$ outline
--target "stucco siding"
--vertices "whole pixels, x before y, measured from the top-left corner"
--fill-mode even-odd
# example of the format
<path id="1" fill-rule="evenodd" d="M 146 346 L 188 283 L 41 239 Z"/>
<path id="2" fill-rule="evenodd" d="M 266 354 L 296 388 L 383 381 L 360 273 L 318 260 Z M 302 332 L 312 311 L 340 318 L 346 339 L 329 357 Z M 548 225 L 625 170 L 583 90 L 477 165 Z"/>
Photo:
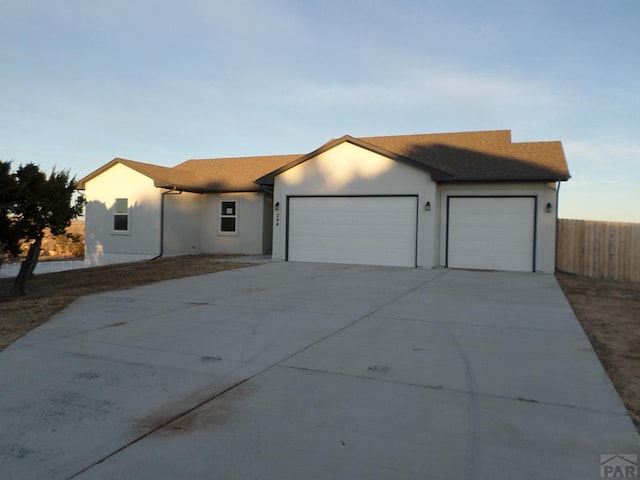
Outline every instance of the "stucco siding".
<path id="1" fill-rule="evenodd" d="M 263 224 L 264 220 L 264 197 L 262 192 L 245 192 L 241 193 L 208 194 L 203 196 L 203 205 L 201 219 L 201 248 L 204 253 L 239 254 L 264 254 Z M 236 231 L 231 233 L 221 231 L 221 201 L 236 201 Z"/>
<path id="2" fill-rule="evenodd" d="M 86 204 L 85 262 L 94 265 L 140 260 L 158 255 L 160 250 L 160 191 L 155 188 L 151 179 L 121 164 L 116 164 L 100 175 L 88 181 L 85 187 Z M 116 198 L 128 198 L 128 223 L 129 227 L 127 232 L 114 232 L 114 206 Z"/>
<path id="3" fill-rule="evenodd" d="M 201 219 L 203 207 L 203 195 L 186 192 L 176 193 L 170 192 L 164 194 L 163 256 L 185 255 L 201 253 Z"/>
<path id="4" fill-rule="evenodd" d="M 284 260 L 286 256 L 286 241 L 287 197 L 299 195 L 318 195 L 373 196 L 416 195 L 418 199 L 418 209 L 417 230 L 418 234 L 417 265 L 430 267 L 436 264 L 437 254 L 434 231 L 439 227 L 436 204 L 438 199 L 436 195 L 436 185 L 431 179 L 429 173 L 349 143 L 343 143 L 297 166 L 282 173 L 275 177 L 274 204 L 279 203 L 280 210 L 275 213 L 273 223 L 273 260 Z M 427 212 L 423 206 L 430 201 L 431 210 Z"/>

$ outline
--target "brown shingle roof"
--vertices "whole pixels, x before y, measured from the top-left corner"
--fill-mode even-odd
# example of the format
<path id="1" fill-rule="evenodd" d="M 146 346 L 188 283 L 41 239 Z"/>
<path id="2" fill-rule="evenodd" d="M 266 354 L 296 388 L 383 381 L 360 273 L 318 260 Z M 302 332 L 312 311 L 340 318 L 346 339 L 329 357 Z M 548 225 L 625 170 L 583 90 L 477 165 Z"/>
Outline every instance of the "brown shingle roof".
<path id="1" fill-rule="evenodd" d="M 276 175 L 310 159 L 344 142 L 348 142 L 428 171 L 435 181 L 446 182 L 501 181 L 549 181 L 566 180 L 570 177 L 561 141 L 512 143 L 510 130 L 388 136 L 355 138 L 348 135 L 331 141 L 307 155 L 282 155 L 188 160 L 171 168 L 117 158 L 82 179 L 78 183 L 78 188 L 83 189 L 88 181 L 119 162 L 153 179 L 155 186 L 199 193 L 257 191 L 260 185 L 272 185 Z"/>
<path id="2" fill-rule="evenodd" d="M 295 155 L 261 156 L 211 159 L 192 159 L 175 166 L 172 170 L 191 175 L 194 179 L 187 185 L 177 185 L 185 190 L 200 192 L 233 192 L 256 191 L 260 189 L 255 180 L 301 156 L 299 153 Z"/>
<path id="3" fill-rule="evenodd" d="M 496 148 L 496 146 L 511 144 L 511 130 L 496 130 L 494 131 L 456 132 L 448 133 L 420 134 L 388 136 L 368 137 L 359 137 L 359 139 L 365 142 L 370 143 L 396 153 L 400 154 L 408 148 L 415 145 L 423 145 L 442 144 L 456 146 L 462 148 L 475 149 L 485 151 L 489 151 Z"/>
<path id="4" fill-rule="evenodd" d="M 120 158 L 115 159 L 78 181 L 77 188 L 84 189 L 87 182 L 117 164 L 122 164 L 152 179 L 156 187 L 177 189 L 185 191 L 202 193 L 207 192 L 234 192 L 257 191 L 261 188 L 255 183 L 255 179 L 292 161 L 301 155 L 280 155 L 278 156 L 248 157 L 209 159 L 195 159 L 184 162 L 171 168 Z"/>
<path id="5" fill-rule="evenodd" d="M 348 135 L 331 141 L 307 155 L 299 158 L 256 181 L 261 184 L 271 185 L 275 176 L 282 172 L 314 157 L 344 142 L 348 142 L 429 171 L 434 180 L 444 182 L 475 181 L 545 181 L 568 180 L 569 173 L 561 142 L 540 142 L 512 143 L 510 130 L 372 137 L 355 138 Z"/>
<path id="6" fill-rule="evenodd" d="M 510 143 L 510 130 L 501 131 L 473 132 L 446 134 L 435 134 L 360 138 L 365 142 L 387 150 L 448 174 L 451 178 L 440 178 L 441 181 L 522 181 L 547 180 L 568 180 L 569 173 L 561 142 L 557 141 L 543 142 Z"/>

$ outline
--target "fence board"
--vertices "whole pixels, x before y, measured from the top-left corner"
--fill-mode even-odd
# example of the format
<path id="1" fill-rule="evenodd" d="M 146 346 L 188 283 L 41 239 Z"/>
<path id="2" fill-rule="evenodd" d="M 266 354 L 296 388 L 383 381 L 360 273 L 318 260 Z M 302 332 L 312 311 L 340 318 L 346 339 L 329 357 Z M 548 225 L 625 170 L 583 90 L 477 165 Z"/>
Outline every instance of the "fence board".
<path id="1" fill-rule="evenodd" d="M 607 222 L 583 220 L 559 219 L 557 227 L 556 262 L 556 269 L 562 271 L 594 278 L 640 282 L 640 223 Z"/>

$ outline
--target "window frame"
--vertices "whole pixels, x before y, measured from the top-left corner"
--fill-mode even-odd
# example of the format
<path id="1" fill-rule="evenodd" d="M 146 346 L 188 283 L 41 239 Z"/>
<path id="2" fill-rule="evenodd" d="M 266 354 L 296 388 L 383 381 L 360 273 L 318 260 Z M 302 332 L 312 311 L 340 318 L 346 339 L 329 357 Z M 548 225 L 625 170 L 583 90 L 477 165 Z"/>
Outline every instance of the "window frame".
<path id="1" fill-rule="evenodd" d="M 112 234 L 119 235 L 129 235 L 131 227 L 130 222 L 130 212 L 129 201 L 128 197 L 119 197 L 115 199 L 113 206 L 112 232 Z M 126 229 L 116 229 L 116 217 L 124 217 L 126 220 Z M 126 212 L 120 212 L 118 206 L 118 201 L 123 199 L 126 203 Z"/>
<path id="2" fill-rule="evenodd" d="M 224 198 L 219 200 L 218 217 L 218 235 L 223 236 L 238 236 L 238 211 L 239 203 L 238 199 L 232 198 Z M 234 231 L 223 230 L 223 220 L 226 219 L 230 219 L 230 218 L 234 220 Z M 233 213 L 225 213 L 223 210 L 225 207 L 224 203 L 233 203 Z"/>

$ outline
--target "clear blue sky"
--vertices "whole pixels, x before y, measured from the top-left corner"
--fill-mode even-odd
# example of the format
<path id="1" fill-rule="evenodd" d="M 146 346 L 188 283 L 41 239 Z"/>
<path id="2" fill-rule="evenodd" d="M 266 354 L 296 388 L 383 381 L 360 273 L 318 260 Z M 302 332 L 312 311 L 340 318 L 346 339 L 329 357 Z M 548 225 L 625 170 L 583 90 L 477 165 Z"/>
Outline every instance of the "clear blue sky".
<path id="1" fill-rule="evenodd" d="M 440 0 L 339 0 L 175 0 L 0 0 L 0 158 L 18 163 L 36 162 L 44 169 L 65 168 L 80 178 L 117 156 L 170 166 L 189 158 L 309 152 L 330 139 L 343 135 L 364 136 L 497 129 L 511 129 L 514 141 L 562 140 L 573 178 L 561 186 L 561 217 L 640 222 L 640 0 Z"/>

